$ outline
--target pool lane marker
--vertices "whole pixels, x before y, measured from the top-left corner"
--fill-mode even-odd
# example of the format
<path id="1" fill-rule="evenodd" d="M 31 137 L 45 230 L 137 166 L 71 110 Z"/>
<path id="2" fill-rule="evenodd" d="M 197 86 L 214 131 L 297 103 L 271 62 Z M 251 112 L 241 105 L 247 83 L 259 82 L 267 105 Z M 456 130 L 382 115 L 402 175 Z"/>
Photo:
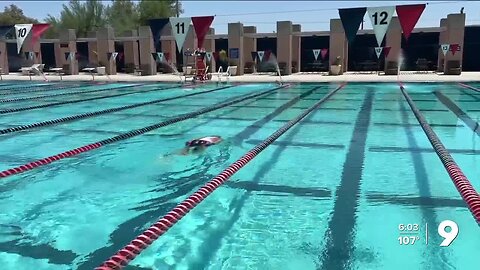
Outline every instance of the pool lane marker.
<path id="1" fill-rule="evenodd" d="M 223 184 L 232 176 L 281 136 L 296 124 L 317 108 L 334 94 L 345 86 L 345 82 L 338 87 L 326 95 L 320 100 L 296 117 L 288 122 L 263 141 L 257 145 L 232 164 L 186 199 L 175 207 L 163 217 L 111 257 L 94 270 L 107 270 L 120 269 L 124 267 L 157 239 L 172 227 L 189 212 L 216 190 L 219 186 Z"/>
<path id="2" fill-rule="evenodd" d="M 287 86 L 281 86 L 275 88 L 245 96 L 231 101 L 219 103 L 199 110 L 194 112 L 183 114 L 165 121 L 142 128 L 133 130 L 104 140 L 89 144 L 75 149 L 51 156 L 13 168 L 5 170 L 0 172 L 0 178 L 4 178 L 12 175 L 21 173 L 65 158 L 70 157 L 119 141 L 134 137 L 162 127 L 163 127 L 195 117 L 224 107 L 273 92 L 279 89 L 285 88 Z"/>
<path id="3" fill-rule="evenodd" d="M 478 92 L 480 92 L 480 89 L 477 88 L 463 83 L 458 83 L 461 87 L 465 88 Z"/>
<path id="4" fill-rule="evenodd" d="M 9 95 L 38 92 L 45 92 L 49 91 L 60 90 L 70 88 L 80 88 L 84 87 L 93 86 L 97 84 L 85 84 L 87 85 L 75 83 L 77 84 L 69 84 L 67 85 L 63 84 L 62 86 L 48 85 L 39 86 L 25 87 L 21 87 L 13 89 L 9 89 L 11 92 L 4 93 L 0 91 L 0 96 L 5 96 Z M 18 91 L 14 89 L 28 89 L 24 91 Z M 51 88 L 39 88 L 42 87 L 47 87 L 49 86 L 54 86 Z"/>
<path id="5" fill-rule="evenodd" d="M 19 101 L 34 100 L 51 97 L 55 97 L 69 95 L 79 94 L 90 93 L 114 90 L 125 88 L 126 86 L 120 86 L 119 87 L 107 88 L 92 90 L 80 91 L 76 91 L 53 94 L 29 97 L 24 97 L 5 99 L 0 99 L 0 103 L 17 102 Z M 139 84 L 137 85 L 131 85 L 127 86 L 128 87 L 133 87 L 141 85 Z"/>
<path id="6" fill-rule="evenodd" d="M 467 177 L 463 173 L 448 151 L 430 126 L 401 83 L 400 83 L 400 89 L 410 107 L 425 133 L 427 137 L 448 173 L 456 188 L 467 205 L 478 225 L 480 226 L 480 196 L 471 184 Z"/>
<path id="7" fill-rule="evenodd" d="M 25 107 L 12 108 L 8 109 L 0 110 L 0 114 L 5 114 L 17 112 L 37 109 L 42 108 L 57 106 L 61 105 L 77 103 L 94 100 L 104 99 L 109 98 L 130 95 L 144 93 L 162 90 L 166 88 L 160 88 L 156 87 L 156 88 L 125 93 L 121 93 L 112 95 L 101 96 L 82 99 L 70 100 L 64 101 L 37 105 Z M 131 87 L 144 86 L 153 86 L 155 85 L 143 84 L 138 84 L 134 85 L 130 85 L 115 87 L 115 89 L 127 88 Z"/>
<path id="8" fill-rule="evenodd" d="M 218 91 L 228 88 L 232 87 L 232 85 L 199 92 L 198 92 L 166 98 L 154 100 L 146 102 L 139 103 L 123 106 L 97 111 L 90 112 L 49 120 L 44 121 L 31 124 L 17 126 L 4 129 L 0 129 L 0 135 L 21 131 L 27 130 L 40 127 L 44 127 L 58 124 L 73 121 L 96 116 L 120 111 L 153 104 L 177 99 L 192 96 Z M 180 86 L 174 86 L 161 89 L 164 90 L 173 88 L 177 88 Z"/>

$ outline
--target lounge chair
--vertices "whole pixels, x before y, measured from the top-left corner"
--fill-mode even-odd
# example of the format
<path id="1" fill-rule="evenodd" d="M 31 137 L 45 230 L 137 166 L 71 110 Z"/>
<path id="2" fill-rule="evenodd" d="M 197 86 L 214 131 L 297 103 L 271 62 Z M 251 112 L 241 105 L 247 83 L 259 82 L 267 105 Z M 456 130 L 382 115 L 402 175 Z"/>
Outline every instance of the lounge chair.
<path id="1" fill-rule="evenodd" d="M 462 70 L 462 67 L 459 60 L 449 60 L 451 61 L 447 61 L 445 68 L 445 74 L 448 75 L 460 75 Z"/>
<path id="2" fill-rule="evenodd" d="M 34 64 L 30 67 L 23 67 L 18 71 L 20 71 L 22 75 L 27 75 L 30 77 L 30 81 L 32 79 L 31 76 L 34 75 L 40 75 L 44 77 L 46 79 L 43 73 L 44 64 Z"/>
<path id="3" fill-rule="evenodd" d="M 83 69 L 82 70 L 82 71 L 87 72 L 91 75 L 92 75 L 92 80 L 96 79 L 95 78 L 94 76 L 95 74 L 100 75 L 106 75 L 105 67 L 101 66 L 97 67 L 87 67 Z"/>
<path id="4" fill-rule="evenodd" d="M 237 66 L 228 66 L 225 72 L 223 72 L 223 70 L 222 66 L 220 66 L 218 72 L 214 73 L 211 73 L 212 76 L 218 76 L 220 82 L 222 77 L 226 77 L 228 82 L 230 76 L 234 74 L 236 74 L 237 70 Z"/>
<path id="5" fill-rule="evenodd" d="M 59 76 L 60 76 L 61 81 L 62 79 L 62 75 L 65 75 L 65 73 L 64 69 L 59 67 L 54 67 L 56 68 L 51 68 L 47 71 L 54 73 Z"/>

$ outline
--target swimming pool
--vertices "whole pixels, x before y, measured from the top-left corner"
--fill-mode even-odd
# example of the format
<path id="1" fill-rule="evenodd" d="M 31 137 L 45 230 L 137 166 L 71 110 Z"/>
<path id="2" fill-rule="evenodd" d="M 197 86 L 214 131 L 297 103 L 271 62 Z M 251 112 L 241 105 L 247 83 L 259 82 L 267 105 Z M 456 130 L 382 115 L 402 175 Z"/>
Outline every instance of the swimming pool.
<path id="1" fill-rule="evenodd" d="M 349 83 L 308 116 L 283 135 L 149 247 L 124 269 L 473 269 L 480 246 L 480 230 L 445 170 L 396 83 Z M 39 86 L 4 82 L 0 86 L 0 99 L 12 100 L 0 103 L 0 130 L 6 130 L 0 137 L 0 172 L 5 170 L 152 125 L 217 104 L 231 104 L 176 123 L 106 144 L 101 147 L 0 179 L 0 262 L 2 269 L 93 269 L 250 149 L 340 85 L 306 83 L 280 89 L 274 84 L 202 85 L 192 87 L 163 83 L 114 83 L 102 84 L 48 83 Z M 452 84 L 428 83 L 405 83 L 405 89 L 476 189 L 480 190 L 480 131 L 472 129 L 449 102 L 453 102 L 474 122 L 480 121 L 480 93 Z M 200 155 L 173 155 L 190 139 L 208 135 L 221 135 L 226 141 Z M 443 219 L 458 223 L 459 235 L 448 247 L 439 247 L 442 240 L 435 229 Z M 418 235 L 399 231 L 399 224 L 419 224 Z M 415 244 L 400 245 L 398 237 L 419 235 Z M 30 124 L 53 119 L 65 120 L 34 127 Z M 425 242 L 425 224 L 429 229 L 428 246 Z M 84 115 L 69 120 L 72 115 Z M 103 111 L 100 115 L 87 113 Z M 104 110 L 118 108 L 111 113 Z M 479 83 L 468 83 L 479 88 Z"/>

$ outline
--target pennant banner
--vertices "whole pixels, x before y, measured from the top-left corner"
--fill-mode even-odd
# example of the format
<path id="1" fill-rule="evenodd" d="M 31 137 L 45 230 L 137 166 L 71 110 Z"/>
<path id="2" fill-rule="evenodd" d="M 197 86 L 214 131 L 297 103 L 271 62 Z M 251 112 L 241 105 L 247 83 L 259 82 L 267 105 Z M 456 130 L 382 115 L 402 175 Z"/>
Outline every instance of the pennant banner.
<path id="1" fill-rule="evenodd" d="M 260 61 L 260 63 L 263 59 L 265 52 L 263 51 L 257 51 L 258 57 Z"/>
<path id="2" fill-rule="evenodd" d="M 206 57 L 208 62 L 211 62 L 212 56 L 212 52 L 206 52 Z"/>
<path id="3" fill-rule="evenodd" d="M 354 40 L 357 32 L 366 12 L 366 8 L 365 7 L 363 8 L 362 8 L 339 9 L 339 14 L 345 33 L 347 39 L 349 43 L 352 43 Z"/>
<path id="4" fill-rule="evenodd" d="M 33 24 L 17 24 L 13 27 L 15 27 L 15 33 L 17 45 L 17 53 L 19 54 L 23 44 L 26 38 L 30 32 L 33 26 Z"/>
<path id="5" fill-rule="evenodd" d="M 118 52 L 113 52 L 111 57 L 112 57 L 113 60 L 117 60 L 116 59 L 118 55 Z"/>
<path id="6" fill-rule="evenodd" d="M 214 58 L 214 59 L 217 63 L 219 59 L 219 52 L 213 52 L 212 54 Z"/>
<path id="7" fill-rule="evenodd" d="M 404 36 L 407 41 L 411 33 L 418 21 L 424 10 L 426 5 L 424 4 L 419 4 L 417 5 L 406 5 L 396 6 L 396 10 L 397 14 L 403 33 Z"/>
<path id="8" fill-rule="evenodd" d="M 191 19 L 197 38 L 197 43 L 198 48 L 202 48 L 204 41 L 205 38 L 214 19 L 214 16 L 203 16 L 201 17 L 192 17 Z"/>
<path id="9" fill-rule="evenodd" d="M 157 54 L 158 53 L 155 52 L 151 53 L 154 60 L 157 61 Z"/>
<path id="10" fill-rule="evenodd" d="M 314 49 L 312 50 L 314 55 L 315 61 L 317 60 L 320 53 L 320 49 Z"/>
<path id="11" fill-rule="evenodd" d="M 7 33 L 8 33 L 14 29 L 14 25 L 7 25 L 3 26 L 0 26 L 0 38 L 4 38 Z"/>
<path id="12" fill-rule="evenodd" d="M 170 58 L 170 53 L 168 52 L 164 52 L 166 53 L 162 53 L 164 54 L 164 59 L 167 61 L 165 62 L 169 62 Z"/>
<path id="13" fill-rule="evenodd" d="M 391 6 L 387 7 L 371 7 L 367 8 L 368 14 L 371 20 L 371 21 L 377 42 L 378 46 L 381 46 L 383 40 L 385 36 L 390 23 L 395 11 L 395 6 Z"/>
<path id="14" fill-rule="evenodd" d="M 107 54 L 107 59 L 110 60 L 111 60 L 112 53 L 110 52 L 105 53 Z"/>
<path id="15" fill-rule="evenodd" d="M 181 51 L 186 38 L 188 32 L 191 19 L 190 17 L 170 17 L 170 23 L 172 28 L 172 32 L 175 38 L 175 39 L 177 46 L 178 51 Z"/>
<path id="16" fill-rule="evenodd" d="M 39 52 L 35 52 L 35 55 L 38 60 L 40 53 Z"/>
<path id="17" fill-rule="evenodd" d="M 169 23 L 169 19 L 167 18 L 162 18 L 160 19 L 149 19 L 148 22 L 149 25 L 153 36 L 154 44 L 155 45 L 157 45 L 158 44 L 160 40 L 161 32 L 165 26 Z"/>
<path id="18" fill-rule="evenodd" d="M 64 53 L 65 55 L 65 60 L 67 60 L 68 61 L 70 57 L 70 52 L 66 52 Z"/>
<path id="19" fill-rule="evenodd" d="M 321 48 L 321 52 L 320 50 L 322 60 L 325 60 L 326 56 L 328 53 L 328 49 L 326 48 L 322 49 Z"/>
<path id="20" fill-rule="evenodd" d="M 75 60 L 75 52 L 70 52 L 69 55 L 70 62 L 71 61 Z"/>
<path id="21" fill-rule="evenodd" d="M 452 55 L 456 55 L 454 54 L 458 51 L 460 51 L 460 45 L 458 44 L 450 44 L 450 48 L 449 48 L 452 53 Z"/>
<path id="22" fill-rule="evenodd" d="M 445 57 L 450 48 L 450 44 L 441 44 L 441 49 L 444 55 Z"/>
<path id="23" fill-rule="evenodd" d="M 157 59 L 159 63 L 160 61 L 160 63 L 164 61 L 164 53 L 162 52 L 157 52 L 156 55 L 157 53 Z"/>
<path id="24" fill-rule="evenodd" d="M 251 52 L 252 61 L 255 61 L 257 57 L 257 52 Z"/>
<path id="25" fill-rule="evenodd" d="M 388 57 L 389 53 L 391 49 L 391 47 L 389 46 L 387 47 L 383 47 L 384 56 L 387 57 Z"/>
<path id="26" fill-rule="evenodd" d="M 43 23 L 41 24 L 35 24 L 33 25 L 31 30 L 32 32 L 32 38 L 31 40 L 32 44 L 36 44 L 40 37 L 50 26 L 50 24 L 47 24 Z"/>
<path id="27" fill-rule="evenodd" d="M 377 56 L 378 59 L 380 59 L 380 56 L 383 50 L 383 47 L 375 47 L 375 52 Z"/>
<path id="28" fill-rule="evenodd" d="M 269 61 L 271 53 L 271 50 L 266 50 L 264 54 L 264 59 L 265 61 Z"/>

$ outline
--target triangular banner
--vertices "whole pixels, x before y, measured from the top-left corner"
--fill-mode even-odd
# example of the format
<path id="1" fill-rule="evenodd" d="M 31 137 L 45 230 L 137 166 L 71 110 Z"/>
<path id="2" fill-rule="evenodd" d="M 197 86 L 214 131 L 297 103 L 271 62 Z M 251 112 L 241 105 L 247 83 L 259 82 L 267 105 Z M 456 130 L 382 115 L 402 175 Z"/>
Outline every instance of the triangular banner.
<path id="1" fill-rule="evenodd" d="M 148 23 L 152 32 L 154 42 L 154 46 L 158 44 L 160 39 L 161 33 L 161 32 L 165 26 L 169 23 L 169 18 L 162 18 L 158 19 L 150 19 L 149 18 Z"/>
<path id="2" fill-rule="evenodd" d="M 19 54 L 23 44 L 26 38 L 30 32 L 33 26 L 33 24 L 17 24 L 13 27 L 15 27 L 15 33 L 17 45 L 17 53 Z"/>
<path id="3" fill-rule="evenodd" d="M 396 6 L 396 10 L 397 14 L 403 33 L 404 36 L 407 41 L 411 33 L 423 12 L 425 8 L 426 4 L 420 4 L 416 5 L 406 5 Z"/>
<path id="4" fill-rule="evenodd" d="M 170 58 L 170 53 L 168 52 L 164 52 L 166 53 L 162 53 L 164 54 L 164 59 L 167 61 L 165 62 L 169 62 Z"/>
<path id="5" fill-rule="evenodd" d="M 204 41 L 205 38 L 214 19 L 214 16 L 203 16 L 201 17 L 191 17 L 191 19 L 197 38 L 197 43 L 198 48 L 202 48 Z"/>
<path id="6" fill-rule="evenodd" d="M 377 56 L 378 59 L 380 59 L 380 56 L 383 50 L 383 47 L 375 47 L 375 52 Z"/>
<path id="7" fill-rule="evenodd" d="M 24 52 L 24 55 L 27 60 L 29 59 L 29 52 Z"/>
<path id="8" fill-rule="evenodd" d="M 441 44 L 441 49 L 444 55 L 445 56 L 449 50 L 450 48 L 450 44 Z"/>
<path id="9" fill-rule="evenodd" d="M 317 60 L 320 53 L 320 49 L 314 49 L 312 50 L 314 55 L 315 61 Z"/>
<path id="10" fill-rule="evenodd" d="M 35 55 L 38 60 L 40 53 L 39 52 L 35 52 Z"/>
<path id="11" fill-rule="evenodd" d="M 383 47 L 384 56 L 387 57 L 388 57 L 389 53 L 391 49 L 391 47 L 389 46 L 387 47 Z"/>
<path id="12" fill-rule="evenodd" d="M 105 53 L 107 54 L 107 59 L 110 60 L 111 60 L 112 53 L 110 52 Z"/>
<path id="13" fill-rule="evenodd" d="M 111 57 L 112 57 L 113 60 L 117 60 L 116 59 L 118 55 L 118 52 L 113 52 Z"/>
<path id="14" fill-rule="evenodd" d="M 68 61 L 70 56 L 70 52 L 66 52 L 64 53 L 65 57 L 65 61 L 66 59 Z"/>
<path id="15" fill-rule="evenodd" d="M 322 48 L 320 52 L 322 60 L 325 60 L 326 56 L 328 53 L 328 49 L 326 48 L 323 49 Z"/>
<path id="16" fill-rule="evenodd" d="M 4 38 L 7 33 L 8 33 L 14 29 L 14 25 L 7 25 L 3 26 L 0 26 L 0 38 Z"/>
<path id="17" fill-rule="evenodd" d="M 450 44 L 450 48 L 449 48 L 452 53 L 452 55 L 456 55 L 454 54 L 458 51 L 460 51 L 460 45 L 458 44 Z"/>
<path id="18" fill-rule="evenodd" d="M 263 59 L 265 52 L 263 51 L 257 51 L 258 57 L 260 61 L 260 63 Z"/>
<path id="19" fill-rule="evenodd" d="M 206 52 L 206 57 L 208 62 L 211 62 L 212 56 L 212 52 Z"/>
<path id="20" fill-rule="evenodd" d="M 381 46 L 383 40 L 385 36 L 390 23 L 395 11 L 395 6 L 390 6 L 386 7 L 368 7 L 367 9 L 369 18 L 370 17 L 373 28 L 377 42 L 378 46 Z"/>
<path id="21" fill-rule="evenodd" d="M 75 60 L 75 52 L 70 52 L 69 55 L 70 62 L 71 61 Z"/>
<path id="22" fill-rule="evenodd" d="M 151 53 L 154 60 L 157 61 L 157 54 L 158 53 L 155 52 Z"/>
<path id="23" fill-rule="evenodd" d="M 32 60 L 34 59 L 34 52 L 29 52 L 29 59 Z"/>
<path id="24" fill-rule="evenodd" d="M 366 8 L 364 7 L 362 8 L 339 9 L 339 15 L 342 22 L 346 37 L 349 43 L 352 43 L 354 40 L 357 32 L 366 12 Z"/>
<path id="25" fill-rule="evenodd" d="M 218 62 L 219 58 L 219 52 L 212 52 L 212 54 L 214 58 L 215 62 Z"/>
<path id="26" fill-rule="evenodd" d="M 158 52 L 156 53 L 157 55 L 157 61 L 161 63 L 162 62 L 164 61 L 164 53 L 162 52 Z"/>
<path id="27" fill-rule="evenodd" d="M 178 51 L 181 51 L 187 35 L 189 28 L 191 20 L 191 18 L 189 17 L 170 17 L 170 23 L 172 28 L 172 32 L 175 38 L 175 39 L 177 46 Z"/>
<path id="28" fill-rule="evenodd" d="M 271 50 L 266 50 L 264 54 L 264 61 L 269 61 L 271 53 Z"/>
<path id="29" fill-rule="evenodd" d="M 34 24 L 31 30 L 32 32 L 32 37 L 31 41 L 33 45 L 34 44 L 38 41 L 40 37 L 50 26 L 50 24 L 43 23 L 41 24 Z"/>
<path id="30" fill-rule="evenodd" d="M 258 55 L 257 52 L 251 52 L 252 61 L 255 61 Z"/>

